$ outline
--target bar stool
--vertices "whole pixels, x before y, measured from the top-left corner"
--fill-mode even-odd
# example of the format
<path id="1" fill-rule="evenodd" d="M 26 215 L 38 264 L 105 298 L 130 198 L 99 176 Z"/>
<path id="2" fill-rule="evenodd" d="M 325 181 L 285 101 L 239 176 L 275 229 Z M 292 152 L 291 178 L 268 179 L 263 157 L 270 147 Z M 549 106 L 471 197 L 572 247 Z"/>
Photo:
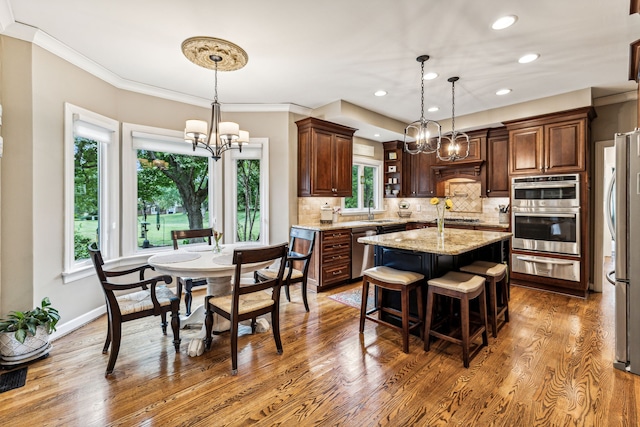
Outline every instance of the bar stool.
<path id="1" fill-rule="evenodd" d="M 421 286 L 425 277 L 419 273 L 399 270 L 385 266 L 378 266 L 364 270 L 363 279 L 362 298 L 360 320 L 360 334 L 364 331 L 365 319 L 393 328 L 401 332 L 403 341 L 403 352 L 409 353 L 409 334 L 411 330 L 422 327 L 423 311 L 423 303 Z M 367 297 L 370 283 L 377 287 L 392 291 L 401 292 L 401 310 L 382 306 L 382 296 L 378 291 L 375 307 L 367 311 Z M 418 305 L 418 317 L 409 315 L 409 293 L 415 289 Z M 401 317 L 402 327 L 397 326 L 386 321 L 382 320 L 382 312 Z M 374 312 L 378 312 L 378 318 L 371 316 Z M 423 330 L 419 328 L 421 339 Z"/>
<path id="2" fill-rule="evenodd" d="M 459 272 L 451 271 L 440 277 L 428 280 L 428 288 L 424 340 L 424 350 L 428 352 L 430 348 L 430 335 L 462 346 L 463 354 L 463 363 L 465 368 L 469 368 L 469 360 L 484 346 L 488 345 L 485 287 L 485 278 L 478 276 Z M 453 332 L 446 334 L 436 330 L 443 322 L 433 326 L 432 325 L 434 299 L 435 295 L 441 295 L 460 300 L 460 307 L 461 337 L 454 336 Z M 471 325 L 469 302 L 479 297 L 480 324 L 474 332 L 470 333 Z M 470 356 L 470 344 L 481 335 L 483 344 L 478 346 Z"/>
<path id="3" fill-rule="evenodd" d="M 504 322 L 509 323 L 508 299 L 509 293 L 507 277 L 506 273 L 507 269 L 505 264 L 483 261 L 476 261 L 471 264 L 461 267 L 461 271 L 481 276 L 485 278 L 489 296 L 488 302 L 489 310 L 488 314 L 492 329 L 492 337 L 497 338 L 497 319 L 504 315 Z M 498 301 L 497 288 L 500 283 L 500 301 Z"/>

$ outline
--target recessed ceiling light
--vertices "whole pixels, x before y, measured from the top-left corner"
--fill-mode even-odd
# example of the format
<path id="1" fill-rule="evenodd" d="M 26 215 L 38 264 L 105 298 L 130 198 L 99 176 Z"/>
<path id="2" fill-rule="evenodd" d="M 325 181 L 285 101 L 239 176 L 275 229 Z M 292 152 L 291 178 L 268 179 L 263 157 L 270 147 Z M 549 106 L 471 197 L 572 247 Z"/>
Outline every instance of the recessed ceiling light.
<path id="1" fill-rule="evenodd" d="M 501 30 L 509 27 L 514 24 L 517 20 L 517 16 L 513 15 L 509 15 L 500 18 L 495 21 L 492 25 L 492 29 L 497 30 Z"/>
<path id="2" fill-rule="evenodd" d="M 376 137 L 380 137 L 380 134 L 377 133 L 372 136 Z"/>
<path id="3" fill-rule="evenodd" d="M 535 53 L 532 53 L 524 55 L 523 56 L 519 58 L 518 62 L 523 64 L 532 62 L 539 58 L 540 55 Z"/>
<path id="4" fill-rule="evenodd" d="M 379 90 L 374 93 L 375 96 L 380 97 L 387 95 L 387 92 L 383 90 Z"/>
<path id="5" fill-rule="evenodd" d="M 429 72 L 424 75 L 424 80 L 432 80 L 438 77 L 438 74 L 434 72 Z"/>
<path id="6" fill-rule="evenodd" d="M 439 107 L 435 106 L 428 108 L 428 112 L 434 112 L 439 111 Z"/>
<path id="7" fill-rule="evenodd" d="M 505 95 L 511 92 L 511 89 L 501 89 L 497 91 L 496 94 L 497 95 L 502 96 L 500 95 Z"/>

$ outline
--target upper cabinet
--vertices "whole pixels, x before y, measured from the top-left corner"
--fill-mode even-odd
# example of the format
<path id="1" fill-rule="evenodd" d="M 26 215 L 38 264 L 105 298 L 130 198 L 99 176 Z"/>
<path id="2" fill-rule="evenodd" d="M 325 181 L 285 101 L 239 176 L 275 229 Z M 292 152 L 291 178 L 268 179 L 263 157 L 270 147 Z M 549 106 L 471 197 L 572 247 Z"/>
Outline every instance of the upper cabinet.
<path id="1" fill-rule="evenodd" d="M 506 123 L 509 130 L 509 171 L 511 175 L 571 173 L 586 171 L 588 158 L 588 144 L 590 121 L 596 116 L 592 107 L 578 109 Z"/>
<path id="2" fill-rule="evenodd" d="M 509 170 L 508 165 L 509 135 L 505 126 L 500 128 L 490 129 L 487 141 L 487 157 L 486 180 L 486 189 L 485 194 L 489 197 L 509 197 Z"/>
<path id="3" fill-rule="evenodd" d="M 296 122 L 298 129 L 298 197 L 312 196 L 329 197 L 329 196 L 348 197 L 352 196 L 352 176 L 353 136 L 356 129 L 310 117 Z"/>
<path id="4" fill-rule="evenodd" d="M 431 197 L 435 196 L 435 181 L 434 172 L 432 168 L 436 159 L 435 153 L 425 154 L 426 153 L 410 154 L 405 152 L 403 166 L 403 185 L 401 193 L 406 197 Z"/>

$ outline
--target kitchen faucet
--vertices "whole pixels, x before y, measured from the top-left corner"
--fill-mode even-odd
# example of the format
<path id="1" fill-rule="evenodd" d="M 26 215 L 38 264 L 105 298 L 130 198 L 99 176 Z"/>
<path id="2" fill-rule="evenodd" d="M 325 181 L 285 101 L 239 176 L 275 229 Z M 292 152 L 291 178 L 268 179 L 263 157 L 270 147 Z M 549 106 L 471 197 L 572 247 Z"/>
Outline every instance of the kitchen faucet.
<path id="1" fill-rule="evenodd" d="M 373 220 L 374 218 L 374 216 L 372 212 L 371 211 L 372 204 L 373 200 L 371 199 L 369 200 L 368 209 L 368 220 Z"/>

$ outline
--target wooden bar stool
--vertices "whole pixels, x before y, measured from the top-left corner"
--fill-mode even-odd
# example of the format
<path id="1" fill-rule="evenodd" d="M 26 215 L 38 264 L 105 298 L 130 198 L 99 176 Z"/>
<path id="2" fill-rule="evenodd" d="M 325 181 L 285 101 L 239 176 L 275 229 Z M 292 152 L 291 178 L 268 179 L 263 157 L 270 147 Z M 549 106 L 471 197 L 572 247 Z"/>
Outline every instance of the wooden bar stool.
<path id="1" fill-rule="evenodd" d="M 468 368 L 470 359 L 484 346 L 488 345 L 485 287 L 485 278 L 478 276 L 459 272 L 451 271 L 440 277 L 428 280 L 428 288 L 424 340 L 424 350 L 428 352 L 430 348 L 430 335 L 462 346 L 464 367 Z M 460 315 L 461 329 L 460 338 L 453 332 L 446 334 L 436 330 L 443 322 L 432 327 L 434 295 L 441 295 L 460 300 Z M 480 324 L 474 332 L 470 333 L 471 325 L 469 302 L 479 297 Z M 478 345 L 470 356 L 470 344 L 482 334 L 482 345 Z"/>
<path id="2" fill-rule="evenodd" d="M 419 273 L 399 270 L 384 266 L 378 266 L 365 270 L 363 278 L 362 298 L 360 320 L 360 334 L 364 331 L 365 319 L 393 328 L 401 332 L 403 341 L 403 352 L 409 353 L 409 334 L 411 330 L 422 327 L 423 312 L 422 285 L 425 276 Z M 382 297 L 380 292 L 377 293 L 375 307 L 367 311 L 367 298 L 370 282 L 377 287 L 392 291 L 398 291 L 401 295 L 401 310 L 382 306 Z M 412 290 L 415 290 L 418 304 L 418 317 L 409 315 L 409 295 Z M 397 326 L 382 319 L 382 312 L 401 317 L 402 327 Z M 370 316 L 378 311 L 378 318 Z M 419 328 L 421 339 L 423 330 Z"/>
<path id="3" fill-rule="evenodd" d="M 493 337 L 496 338 L 498 329 L 497 324 L 498 318 L 504 315 L 504 322 L 509 323 L 508 299 L 509 293 L 506 271 L 506 264 L 483 261 L 476 261 L 471 264 L 461 267 L 461 271 L 481 276 L 485 278 L 489 296 L 488 300 L 489 310 L 488 314 L 491 324 Z M 497 293 L 498 283 L 500 286 L 500 297 L 499 299 Z"/>

